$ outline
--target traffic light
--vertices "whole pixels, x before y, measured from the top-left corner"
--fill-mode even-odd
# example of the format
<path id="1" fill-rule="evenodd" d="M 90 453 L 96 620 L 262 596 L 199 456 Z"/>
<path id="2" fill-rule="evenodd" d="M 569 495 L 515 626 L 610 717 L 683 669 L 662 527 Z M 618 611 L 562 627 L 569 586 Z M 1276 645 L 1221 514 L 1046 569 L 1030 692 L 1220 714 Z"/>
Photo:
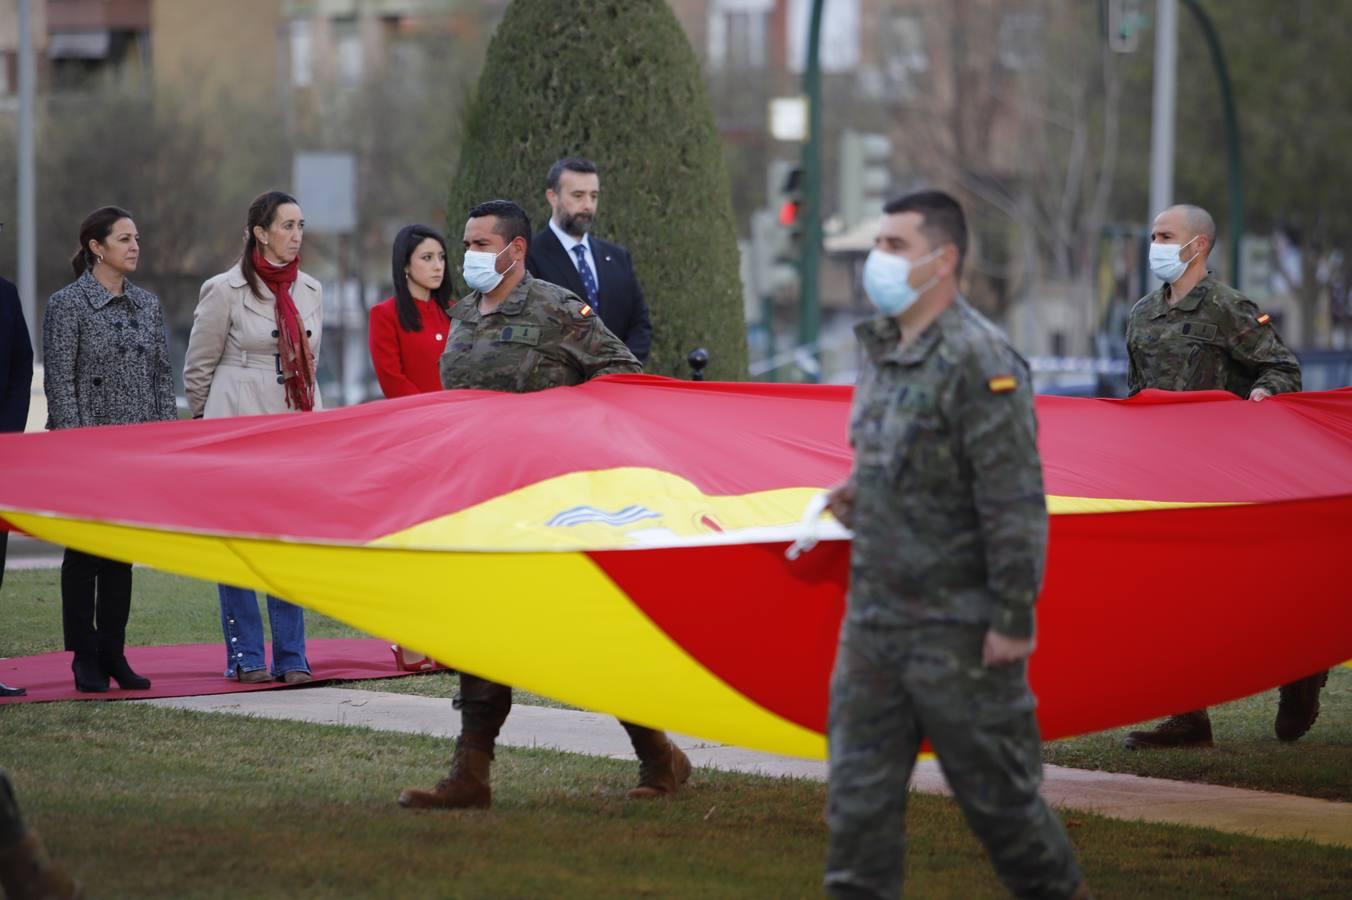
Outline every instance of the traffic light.
<path id="1" fill-rule="evenodd" d="M 803 200 L 804 172 L 797 163 L 786 160 L 771 160 L 766 171 L 766 202 L 764 207 L 753 213 L 750 223 L 750 271 L 755 293 L 762 297 L 774 296 L 789 290 L 796 284 L 803 229 Z"/>
<path id="2" fill-rule="evenodd" d="M 803 202 L 804 170 L 801 166 L 795 165 L 790 167 L 784 172 L 778 195 L 777 222 L 784 231 L 785 239 L 781 244 L 781 258 L 785 261 L 797 261 L 800 253 L 803 235 Z"/>
<path id="3" fill-rule="evenodd" d="M 880 213 L 891 179 L 889 168 L 892 154 L 892 141 L 884 134 L 859 132 L 847 129 L 841 134 L 840 153 L 840 183 L 839 214 L 845 228 L 850 228 Z"/>

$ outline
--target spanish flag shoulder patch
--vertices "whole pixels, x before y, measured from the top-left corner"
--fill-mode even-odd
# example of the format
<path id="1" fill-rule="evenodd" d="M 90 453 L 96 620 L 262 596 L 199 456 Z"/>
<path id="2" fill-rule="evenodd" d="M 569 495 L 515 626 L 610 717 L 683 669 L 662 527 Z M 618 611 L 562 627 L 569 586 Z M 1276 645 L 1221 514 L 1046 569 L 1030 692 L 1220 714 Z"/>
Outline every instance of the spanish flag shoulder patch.
<path id="1" fill-rule="evenodd" d="M 1260 325 L 1264 325 L 1270 323 L 1270 315 L 1266 313 L 1261 313 L 1257 318 L 1257 323 Z"/>
<path id="2" fill-rule="evenodd" d="M 988 380 L 988 389 L 993 393 L 1005 393 L 1015 390 L 1019 383 L 1014 375 L 1001 375 L 993 377 Z"/>
<path id="3" fill-rule="evenodd" d="M 580 315 L 584 317 L 591 315 L 592 311 L 592 306 L 585 304 L 583 304 L 580 310 Z"/>

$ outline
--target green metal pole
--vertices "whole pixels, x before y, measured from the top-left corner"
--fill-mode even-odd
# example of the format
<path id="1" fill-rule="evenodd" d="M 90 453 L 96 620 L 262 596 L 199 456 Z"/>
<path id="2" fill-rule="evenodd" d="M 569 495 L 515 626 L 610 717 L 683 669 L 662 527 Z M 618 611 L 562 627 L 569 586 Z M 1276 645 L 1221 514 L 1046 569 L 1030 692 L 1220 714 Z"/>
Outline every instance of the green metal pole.
<path id="1" fill-rule="evenodd" d="M 765 332 L 766 359 L 774 360 L 776 352 L 776 345 L 774 325 L 774 305 L 773 296 L 767 291 L 761 298 L 761 304 L 762 326 Z M 777 369 L 767 372 L 766 380 L 774 382 L 779 380 Z"/>
<path id="2" fill-rule="evenodd" d="M 1213 22 L 1197 0 L 1184 0 L 1184 3 L 1195 16 L 1207 42 L 1218 77 L 1224 114 L 1228 157 L 1228 173 L 1231 243 L 1231 278 L 1237 287 L 1241 281 L 1241 243 L 1245 227 L 1245 204 L 1240 135 L 1231 82 L 1222 47 Z"/>
<path id="3" fill-rule="evenodd" d="M 808 108 L 808 137 L 803 150 L 802 163 L 804 178 L 803 241 L 800 260 L 800 324 L 799 343 L 820 364 L 820 358 L 817 346 L 820 322 L 819 271 L 822 240 L 821 191 L 821 134 L 822 128 L 820 58 L 820 39 L 824 0 L 814 0 L 811 8 L 803 89 Z M 811 381 L 819 380 L 819 372 L 807 373 Z"/>

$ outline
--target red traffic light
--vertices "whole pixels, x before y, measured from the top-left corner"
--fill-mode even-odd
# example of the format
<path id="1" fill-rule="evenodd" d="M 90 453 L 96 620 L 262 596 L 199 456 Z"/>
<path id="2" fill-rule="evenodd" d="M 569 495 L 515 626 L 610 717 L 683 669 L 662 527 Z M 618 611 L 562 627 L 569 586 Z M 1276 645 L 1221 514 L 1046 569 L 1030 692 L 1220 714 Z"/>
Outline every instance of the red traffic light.
<path id="1" fill-rule="evenodd" d="M 778 221 L 781 226 L 788 227 L 794 226 L 797 222 L 801 203 L 796 200 L 790 199 L 783 202 L 778 213 Z"/>

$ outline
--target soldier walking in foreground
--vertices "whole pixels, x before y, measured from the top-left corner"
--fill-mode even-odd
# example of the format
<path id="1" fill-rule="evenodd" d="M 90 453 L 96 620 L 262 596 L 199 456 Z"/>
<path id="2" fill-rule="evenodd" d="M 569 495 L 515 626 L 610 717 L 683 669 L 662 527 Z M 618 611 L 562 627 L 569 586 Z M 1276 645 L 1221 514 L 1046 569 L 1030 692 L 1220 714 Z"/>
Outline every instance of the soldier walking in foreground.
<path id="1" fill-rule="evenodd" d="M 1127 327 L 1130 395 L 1150 387 L 1173 391 L 1224 390 L 1253 401 L 1302 389 L 1299 362 L 1282 341 L 1267 314 L 1233 288 L 1219 281 L 1206 265 L 1216 239 L 1213 217 L 1199 207 L 1179 204 L 1160 213 L 1153 224 L 1150 257 L 1152 272 L 1166 283 L 1137 302 L 1130 315 Z M 1124 743 L 1128 750 L 1214 746 L 1209 713 L 1204 709 L 1172 716 L 1153 729 L 1129 732 Z M 1279 740 L 1295 741 L 1307 732 L 1319 714 L 1319 694 L 1329 674 L 1324 670 L 1282 687 L 1274 729 Z"/>
<path id="2" fill-rule="evenodd" d="M 849 424 L 856 458 L 848 480 L 831 491 L 830 508 L 838 520 L 854 530 L 847 609 L 830 690 L 828 822 L 832 837 L 825 884 L 836 898 L 896 898 L 902 891 L 907 787 L 922 741 L 929 739 L 957 801 L 1006 887 L 1018 897 L 1083 898 L 1090 896 L 1065 831 L 1041 796 L 1040 739 L 1025 667 L 1034 646 L 1034 608 L 1044 565 L 1047 522 L 1031 386 L 1026 365 L 998 330 L 970 307 L 957 291 L 967 244 L 965 216 L 953 197 L 925 190 L 888 202 L 864 274 L 864 288 L 882 316 L 857 328 L 866 355 Z"/>
<path id="3" fill-rule="evenodd" d="M 10 778 L 4 769 L 0 769 L 0 896 L 16 900 L 74 900 L 83 896 L 83 889 L 57 864 L 51 860 L 38 834 L 25 824 Z"/>

